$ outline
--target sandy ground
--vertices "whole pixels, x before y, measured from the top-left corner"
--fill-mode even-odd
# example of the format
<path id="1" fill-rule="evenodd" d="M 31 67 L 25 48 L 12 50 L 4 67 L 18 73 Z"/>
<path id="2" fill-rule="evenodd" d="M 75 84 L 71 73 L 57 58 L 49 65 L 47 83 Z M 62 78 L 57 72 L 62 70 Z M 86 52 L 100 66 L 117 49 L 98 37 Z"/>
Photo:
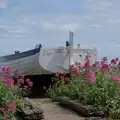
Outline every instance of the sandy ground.
<path id="1" fill-rule="evenodd" d="M 48 99 L 32 99 L 32 102 L 36 102 L 38 106 L 39 106 L 44 110 L 45 120 L 84 120 L 84 118 L 79 116 L 75 113 L 66 109 L 63 108 L 59 106 L 55 103 L 53 103 Z"/>

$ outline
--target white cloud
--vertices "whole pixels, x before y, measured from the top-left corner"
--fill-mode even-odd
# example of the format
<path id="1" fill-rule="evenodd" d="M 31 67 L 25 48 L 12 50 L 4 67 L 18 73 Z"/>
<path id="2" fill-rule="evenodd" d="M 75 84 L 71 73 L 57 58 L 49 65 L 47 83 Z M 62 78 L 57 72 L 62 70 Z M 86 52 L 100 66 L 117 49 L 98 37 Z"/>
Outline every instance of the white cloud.
<path id="1" fill-rule="evenodd" d="M 75 24 L 71 23 L 73 24 L 65 24 L 61 26 L 60 27 L 61 30 L 70 31 L 68 30 L 72 31 L 76 31 L 80 29 L 82 29 L 82 28 L 79 24 Z"/>
<path id="2" fill-rule="evenodd" d="M 113 1 L 107 0 L 88 0 L 88 4 L 87 2 L 86 7 L 90 8 L 95 11 L 104 11 L 112 7 L 113 5 Z"/>
<path id="3" fill-rule="evenodd" d="M 45 30 L 58 30 L 56 31 L 60 30 L 65 31 L 70 31 L 68 30 L 74 31 L 78 30 L 82 28 L 79 24 L 73 23 L 68 23 L 70 24 L 64 23 L 54 23 L 42 20 L 40 24 L 42 24 L 40 26 Z"/>
<path id="4" fill-rule="evenodd" d="M 94 28 L 100 28 L 102 26 L 99 24 L 92 24 L 91 27 Z"/>
<path id="5" fill-rule="evenodd" d="M 119 48 L 120 48 L 120 45 L 117 45 L 114 47 Z"/>
<path id="6" fill-rule="evenodd" d="M 90 21 L 93 20 L 93 16 L 87 15 L 86 15 L 82 17 L 84 17 L 84 18 Z"/>
<path id="7" fill-rule="evenodd" d="M 94 3 L 101 4 L 105 6 L 112 6 L 112 1 L 108 0 L 88 0 L 89 3 Z"/>
<path id="8" fill-rule="evenodd" d="M 0 8 L 6 8 L 7 6 L 7 0 L 0 0 Z"/>
<path id="9" fill-rule="evenodd" d="M 40 23 L 42 28 L 45 30 L 57 30 L 59 28 L 56 24 L 46 21 L 42 20 Z"/>
<path id="10" fill-rule="evenodd" d="M 103 5 L 107 7 L 111 7 L 113 5 L 112 1 L 105 0 L 102 2 L 102 6 Z"/>
<path id="11" fill-rule="evenodd" d="M 108 19 L 108 23 L 111 23 L 116 24 L 120 23 L 120 19 Z"/>

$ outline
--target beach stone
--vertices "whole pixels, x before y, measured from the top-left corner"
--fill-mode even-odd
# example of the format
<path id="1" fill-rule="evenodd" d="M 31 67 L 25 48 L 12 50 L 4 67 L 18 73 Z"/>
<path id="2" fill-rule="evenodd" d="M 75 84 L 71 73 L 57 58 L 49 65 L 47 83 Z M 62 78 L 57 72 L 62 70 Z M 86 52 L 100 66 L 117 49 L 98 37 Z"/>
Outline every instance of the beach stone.
<path id="1" fill-rule="evenodd" d="M 31 102 L 31 100 L 27 98 L 24 98 L 23 101 L 24 105 L 25 106 L 20 108 L 20 113 L 24 120 L 44 120 L 44 111 L 39 107 L 41 106 L 38 107 L 37 103 L 33 102 L 35 103 Z"/>
<path id="2" fill-rule="evenodd" d="M 85 105 L 80 103 L 76 100 L 72 100 L 67 97 L 61 97 L 60 100 L 60 105 L 61 105 L 76 112 L 81 115 L 85 116 L 86 117 L 96 117 L 94 116 L 99 117 L 106 117 L 106 114 L 102 111 L 90 105 Z"/>

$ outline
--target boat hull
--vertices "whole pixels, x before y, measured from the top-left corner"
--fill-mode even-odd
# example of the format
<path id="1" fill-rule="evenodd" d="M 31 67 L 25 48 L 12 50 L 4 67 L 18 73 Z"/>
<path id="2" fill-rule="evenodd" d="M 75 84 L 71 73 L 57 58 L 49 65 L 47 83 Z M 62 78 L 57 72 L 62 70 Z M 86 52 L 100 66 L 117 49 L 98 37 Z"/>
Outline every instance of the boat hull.
<path id="1" fill-rule="evenodd" d="M 0 65 L 1 67 L 6 66 L 11 66 L 14 72 L 15 69 L 19 69 L 20 70 L 20 74 L 29 75 L 29 74 L 32 75 L 36 75 L 41 74 L 42 70 L 42 69 L 39 64 L 39 60 L 40 50 L 38 49 L 35 49 L 25 52 L 15 54 L 6 56 L 0 57 Z"/>
<path id="2" fill-rule="evenodd" d="M 70 55 L 69 52 L 67 49 L 41 49 L 37 49 L 37 48 L 32 50 L 20 53 L 18 53 L 11 55 L 0 57 L 0 66 L 7 66 L 7 65 L 11 66 L 13 70 L 18 69 L 20 69 L 20 74 L 29 75 L 37 75 L 48 74 L 52 74 L 58 72 L 69 72 L 69 66 L 77 62 L 85 63 L 84 62 L 85 58 L 88 54 L 86 50 L 77 49 L 73 49 L 72 53 Z M 97 60 L 97 56 L 95 55 L 91 52 L 92 63 L 91 64 L 95 62 Z"/>
<path id="3" fill-rule="evenodd" d="M 60 72 L 69 72 L 69 69 L 70 65 L 75 64 L 77 61 L 77 63 L 81 63 L 84 64 L 86 57 L 87 56 L 91 56 L 91 64 L 95 63 L 96 60 L 97 62 L 97 51 L 93 49 L 94 50 L 89 50 L 89 54 L 87 49 L 73 49 L 71 54 L 68 53 L 70 52 L 66 49 L 44 49 L 46 50 L 42 50 L 40 54 L 39 62 L 41 67 L 45 70 L 49 71 L 53 73 Z"/>

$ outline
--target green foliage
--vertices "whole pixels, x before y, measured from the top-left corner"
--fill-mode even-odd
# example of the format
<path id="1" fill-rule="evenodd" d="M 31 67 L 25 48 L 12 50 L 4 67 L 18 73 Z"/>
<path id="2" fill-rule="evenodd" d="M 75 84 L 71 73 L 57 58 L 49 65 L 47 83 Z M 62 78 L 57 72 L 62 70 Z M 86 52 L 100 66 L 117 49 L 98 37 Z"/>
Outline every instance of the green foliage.
<path id="1" fill-rule="evenodd" d="M 13 109 L 17 107 L 15 106 L 11 106 L 13 107 L 15 107 L 13 108 L 8 108 L 8 110 L 6 105 L 10 103 L 14 103 L 15 101 L 15 97 L 10 87 L 5 85 L 3 84 L 5 83 L 0 82 L 0 120 L 2 120 L 6 118 L 9 118 L 10 119 L 13 115 L 15 111 L 15 109 Z"/>
<path id="2" fill-rule="evenodd" d="M 65 79 L 63 74 L 62 81 L 59 85 L 52 87 L 54 88 L 49 88 L 48 92 L 48 96 L 54 101 L 59 101 L 59 98 L 62 96 L 66 96 L 71 98 L 72 99 L 78 99 L 81 103 L 86 104 L 92 105 L 97 107 L 100 109 L 101 109 L 107 113 L 109 118 L 113 120 L 119 120 L 120 118 L 120 61 L 118 58 L 112 59 L 110 63 L 108 62 L 107 57 L 103 57 L 103 59 L 99 62 L 100 61 L 96 61 L 92 66 L 90 63 L 90 56 L 86 56 L 85 62 L 84 64 L 80 63 L 76 63 L 71 66 L 72 79 L 69 84 L 65 84 Z M 57 78 L 61 75 L 61 73 L 58 73 L 56 74 Z"/>
<path id="3" fill-rule="evenodd" d="M 31 88 L 33 84 L 29 79 L 24 80 L 22 76 L 18 73 L 18 70 L 13 71 L 11 67 L 7 66 L 6 67 L 0 68 L 0 120 L 6 119 L 7 120 L 11 120 L 14 114 L 19 108 L 22 104 L 22 97 L 24 96 L 22 96 L 24 92 L 29 92 L 29 91 Z M 14 79 L 13 77 L 14 75 Z M 16 80 L 16 84 L 15 82 Z"/>
<path id="4" fill-rule="evenodd" d="M 100 77 L 96 77 L 96 81 L 95 83 L 91 83 L 85 80 L 81 77 L 74 79 L 73 78 L 69 84 L 64 84 L 64 82 L 63 82 L 58 86 L 54 86 L 53 88 L 49 88 L 48 92 L 48 96 L 54 101 L 59 101 L 59 98 L 62 96 L 66 96 L 71 98 L 72 99 L 79 99 L 80 102 L 84 104 L 94 105 L 95 106 L 101 109 L 107 113 L 108 113 L 108 116 L 113 119 L 120 119 L 120 85 L 116 84 L 110 77 L 102 77 L 98 76 Z"/>

